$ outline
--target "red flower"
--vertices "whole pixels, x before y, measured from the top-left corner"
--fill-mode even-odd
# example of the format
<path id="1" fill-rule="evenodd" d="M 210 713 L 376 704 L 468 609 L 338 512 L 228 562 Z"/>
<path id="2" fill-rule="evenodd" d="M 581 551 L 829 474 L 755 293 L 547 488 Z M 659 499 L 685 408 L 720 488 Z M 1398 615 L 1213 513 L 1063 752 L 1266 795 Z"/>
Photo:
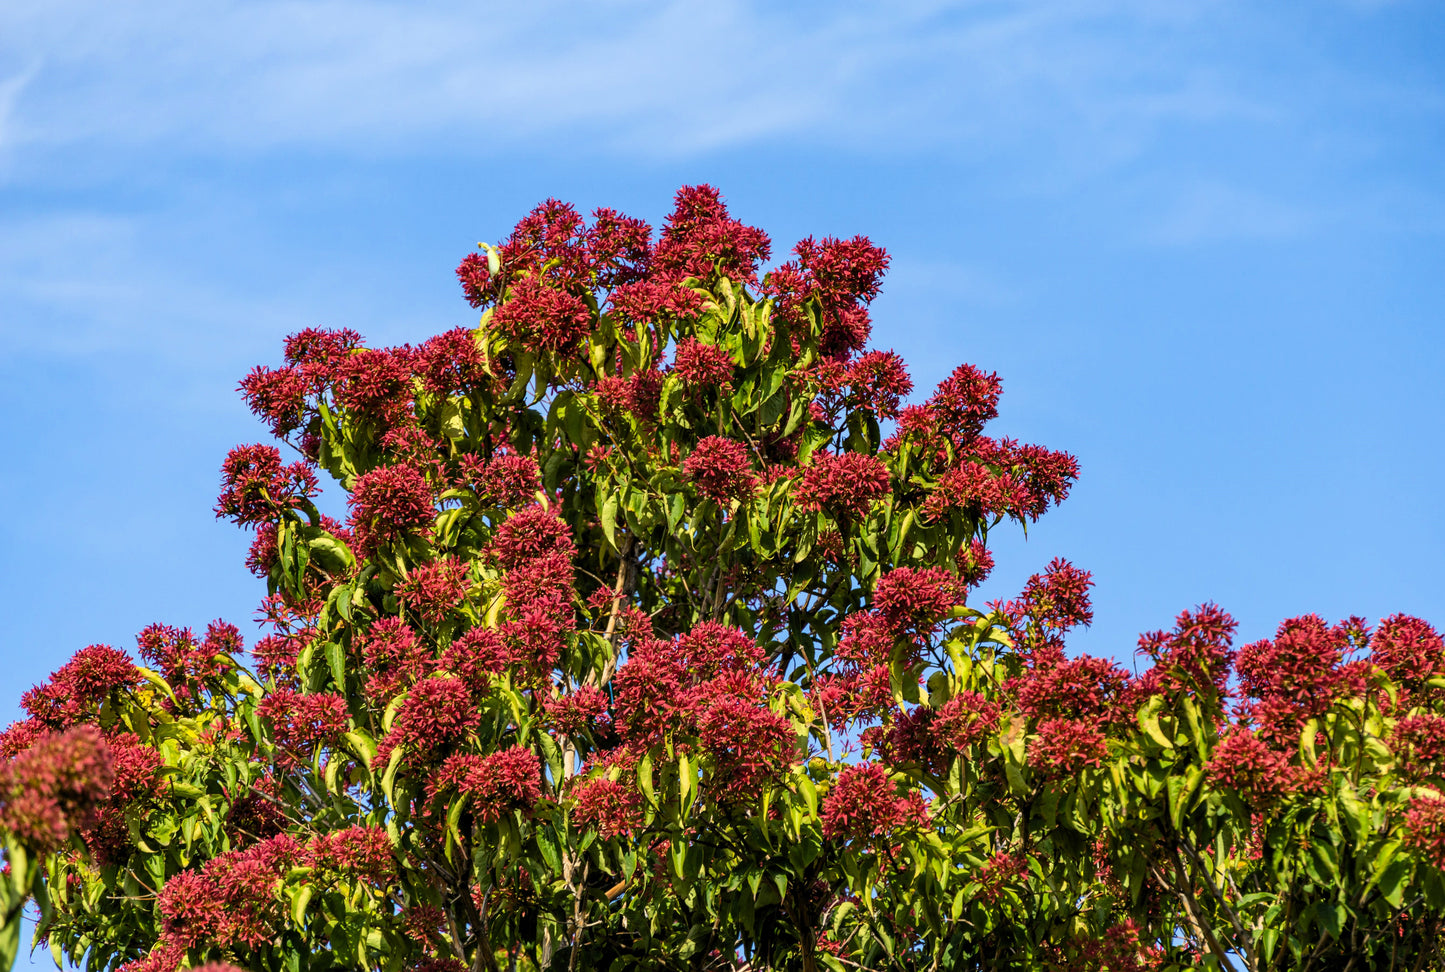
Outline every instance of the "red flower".
<path id="1" fill-rule="evenodd" d="M 524 747 L 515 746 L 486 756 L 456 755 L 449 758 L 438 771 L 433 792 L 455 789 L 470 798 L 473 812 L 482 823 L 493 823 L 514 809 L 529 813 L 541 796 L 539 763 L 535 753 Z"/>
<path id="2" fill-rule="evenodd" d="M 984 696 L 973 692 L 962 692 L 952 697 L 938 709 L 930 729 L 940 744 L 960 754 L 997 729 L 1001 709 L 998 704 Z"/>
<path id="3" fill-rule="evenodd" d="M 997 902 L 1008 888 L 1026 880 L 1030 872 L 1025 860 L 1021 854 L 999 851 L 981 865 L 976 880 L 980 886 L 979 897 L 986 902 L 991 903 Z"/>
<path id="4" fill-rule="evenodd" d="M 1437 870 L 1445 870 L 1445 799 L 1434 796 L 1416 796 L 1411 802 L 1405 816 L 1405 845 L 1418 854 Z"/>
<path id="5" fill-rule="evenodd" d="M 585 685 L 545 701 L 544 708 L 546 720 L 554 731 L 563 735 L 574 736 L 592 729 L 606 720 L 610 702 L 606 693 L 595 686 Z"/>
<path id="6" fill-rule="evenodd" d="M 1372 660 L 1395 682 L 1411 690 L 1418 690 L 1429 678 L 1445 673 L 1445 642 L 1429 624 L 1420 619 L 1401 614 L 1396 614 L 1382 621 L 1372 640 Z"/>
<path id="7" fill-rule="evenodd" d="M 1216 746 L 1213 757 L 1205 766 L 1206 773 L 1222 787 L 1236 791 L 1247 804 L 1264 806 L 1273 803 L 1297 788 L 1297 774 L 1285 754 L 1270 749 L 1266 742 L 1246 729 L 1236 728 Z"/>
<path id="8" fill-rule="evenodd" d="M 277 437 L 284 436 L 304 424 L 308 396 L 313 390 L 312 380 L 300 369 L 293 367 L 273 369 L 257 365 L 238 385 L 252 412 L 267 422 Z"/>
<path id="9" fill-rule="evenodd" d="M 280 749 L 293 758 L 308 755 L 315 746 L 335 743 L 348 728 L 349 716 L 346 699 L 341 695 L 330 693 L 300 693 L 284 688 L 278 688 L 267 695 L 256 707 L 257 715 L 272 722 L 274 739 Z"/>
<path id="10" fill-rule="evenodd" d="M 625 216 L 611 209 L 599 208 L 593 212 L 593 225 L 586 231 L 586 244 L 593 265 L 596 286 L 608 289 L 635 282 L 645 277 L 652 259 L 651 228 L 645 221 Z"/>
<path id="11" fill-rule="evenodd" d="M 62 846 L 73 833 L 96 824 L 101 804 L 110 797 L 115 772 L 109 747 L 95 727 L 81 726 L 43 736 L 0 768 L 0 829 L 8 830 L 22 842 L 42 854 Z"/>
<path id="12" fill-rule="evenodd" d="M 827 510 L 838 518 L 858 520 L 866 516 L 873 503 L 889 492 L 890 480 L 888 469 L 875 455 L 846 452 L 839 454 L 823 453 L 815 455 L 796 488 L 799 508 L 805 511 Z"/>
<path id="13" fill-rule="evenodd" d="M 61 729 L 93 718 L 99 706 L 115 693 L 135 687 L 141 680 L 140 671 L 128 655 L 107 645 L 91 645 L 76 653 L 69 662 L 53 673 L 46 684 L 34 688 L 22 695 L 21 706 L 32 716 L 54 729 Z"/>
<path id="14" fill-rule="evenodd" d="M 824 837 L 844 839 L 864 839 L 889 833 L 906 824 L 926 820 L 927 813 L 916 793 L 901 794 L 899 786 L 889 776 L 885 767 L 877 762 L 844 767 L 823 802 L 820 815 Z"/>
<path id="15" fill-rule="evenodd" d="M 570 558 L 576 551 L 568 526 L 555 513 L 540 506 L 532 506 L 515 512 L 499 525 L 489 547 L 490 554 L 502 568 L 510 570 L 523 566 L 532 561 L 554 554 Z"/>
<path id="16" fill-rule="evenodd" d="M 710 279 L 714 274 L 747 284 L 756 284 L 758 264 L 770 256 L 770 240 L 762 230 L 747 226 L 730 217 L 717 189 L 707 185 L 682 187 L 677 193 L 674 210 L 667 219 L 653 258 L 655 274 L 665 279 L 692 277 Z"/>
<path id="17" fill-rule="evenodd" d="M 985 373 L 970 364 L 962 364 L 941 383 L 926 404 L 938 432 L 961 446 L 968 444 L 980 433 L 985 424 L 997 416 L 999 400 L 1001 396 L 1001 383 L 996 373 Z"/>
<path id="18" fill-rule="evenodd" d="M 454 558 L 444 557 L 432 563 L 416 567 L 405 578 L 396 584 L 394 592 L 399 602 L 411 613 L 431 625 L 437 625 L 462 602 L 470 585 L 467 563 Z"/>
<path id="19" fill-rule="evenodd" d="M 1231 643 L 1237 624 L 1231 616 L 1213 604 L 1206 603 L 1195 610 L 1180 613 L 1173 632 L 1157 631 L 1140 636 L 1138 653 L 1153 659 L 1158 688 L 1176 690 L 1198 690 L 1209 685 L 1218 697 L 1224 694 L 1234 656 Z"/>
<path id="20" fill-rule="evenodd" d="M 416 683 L 401 706 L 390 730 L 378 745 L 378 752 L 373 762 L 373 767 L 384 767 L 396 746 L 404 746 L 425 760 L 440 750 L 459 742 L 480 725 L 480 715 L 467 684 L 459 678 L 431 677 Z"/>
<path id="21" fill-rule="evenodd" d="M 535 277 L 528 276 L 519 280 L 510 288 L 506 300 L 497 306 L 490 321 L 490 327 L 507 338 L 516 346 L 531 352 L 565 355 L 574 351 L 591 330 L 592 314 L 586 302 L 574 295 L 545 285 Z"/>
<path id="22" fill-rule="evenodd" d="M 417 351 L 417 365 L 425 388 L 434 395 L 444 396 L 465 392 L 489 380 L 482 354 L 472 330 L 459 327 L 428 339 Z"/>
<path id="23" fill-rule="evenodd" d="M 305 855 L 311 866 L 320 871 L 358 878 L 376 887 L 384 887 L 392 883 L 396 875 L 396 860 L 391 841 L 384 827 L 357 825 L 314 837 L 305 848 Z"/>
<path id="24" fill-rule="evenodd" d="M 951 610 L 961 599 L 956 578 L 943 568 L 918 568 L 900 567 L 883 574 L 876 583 L 873 600 L 875 609 L 892 632 L 918 640 L 933 634 Z"/>
<path id="25" fill-rule="evenodd" d="M 609 838 L 628 835 L 642 824 L 641 797 L 637 792 L 618 782 L 601 777 L 580 783 L 574 790 L 572 817 L 579 825 L 596 827 L 602 837 Z"/>
<path id="26" fill-rule="evenodd" d="M 683 472 L 696 486 L 700 494 L 724 504 L 735 499 L 741 500 L 751 495 L 756 485 L 756 477 L 752 471 L 748 448 L 741 443 L 721 436 L 707 436 L 700 441 L 682 465 Z"/>
<path id="27" fill-rule="evenodd" d="M 1036 737 L 1029 746 L 1029 761 L 1039 766 L 1046 777 L 1059 777 L 1074 775 L 1087 768 L 1100 768 L 1107 757 L 1107 746 L 1104 735 L 1092 724 L 1077 719 L 1048 719 L 1039 724 Z"/>
<path id="28" fill-rule="evenodd" d="M 338 403 L 356 419 L 365 419 L 383 428 L 405 423 L 413 416 L 414 392 L 410 363 L 407 359 L 408 349 L 379 350 L 362 349 L 335 362 L 335 395 Z"/>
<path id="29" fill-rule="evenodd" d="M 860 408 L 871 411 L 880 419 L 893 419 L 898 417 L 900 401 L 912 391 L 913 384 L 902 358 L 892 351 L 869 351 L 858 358 L 848 367 L 848 380 L 852 387 L 850 399 Z"/>
<path id="30" fill-rule="evenodd" d="M 673 371 L 686 389 L 716 392 L 726 395 L 731 388 L 734 367 L 732 357 L 722 349 L 690 337 L 679 342 L 674 355 Z"/>
<path id="31" fill-rule="evenodd" d="M 350 524 L 355 534 L 359 550 L 366 555 L 374 554 L 381 547 L 433 523 L 436 515 L 431 488 L 419 471 L 405 464 L 377 468 L 358 477 L 348 500 L 351 509 Z"/>
<path id="32" fill-rule="evenodd" d="M 284 512 L 310 500 L 320 489 L 311 467 L 302 461 L 282 465 L 279 450 L 268 445 L 236 446 L 229 453 L 223 465 L 223 486 L 215 510 L 218 517 L 227 517 L 239 524 L 250 524 L 273 521 Z"/>

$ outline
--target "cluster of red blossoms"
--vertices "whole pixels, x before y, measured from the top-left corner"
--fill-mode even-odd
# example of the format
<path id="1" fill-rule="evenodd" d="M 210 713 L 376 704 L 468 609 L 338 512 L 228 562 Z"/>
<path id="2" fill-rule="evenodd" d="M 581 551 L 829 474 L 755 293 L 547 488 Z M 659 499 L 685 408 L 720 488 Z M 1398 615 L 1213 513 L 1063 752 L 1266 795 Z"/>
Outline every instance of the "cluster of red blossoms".
<path id="1" fill-rule="evenodd" d="M 928 809 L 919 793 L 902 787 L 891 778 L 887 769 L 882 763 L 870 762 L 843 768 L 823 801 L 820 813 L 823 833 L 826 837 L 838 839 L 864 839 L 885 836 L 907 825 L 925 825 L 929 818 Z"/>

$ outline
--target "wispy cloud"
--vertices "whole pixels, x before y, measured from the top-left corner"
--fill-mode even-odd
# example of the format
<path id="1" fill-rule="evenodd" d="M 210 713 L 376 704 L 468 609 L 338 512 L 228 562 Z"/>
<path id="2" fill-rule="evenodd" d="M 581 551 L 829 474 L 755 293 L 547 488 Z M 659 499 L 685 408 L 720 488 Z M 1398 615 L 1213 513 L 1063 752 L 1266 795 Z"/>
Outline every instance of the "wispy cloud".
<path id="1" fill-rule="evenodd" d="M 10 0 L 0 13 L 0 63 L 39 52 L 46 58 L 46 75 L 17 116 L 16 134 L 40 148 L 96 140 L 125 145 L 180 141 L 194 151 L 253 151 L 286 146 L 341 146 L 385 153 L 414 150 L 419 142 L 474 148 L 533 139 L 575 139 L 577 146 L 657 156 L 688 154 L 772 138 L 806 138 L 886 152 L 964 142 L 988 148 L 1016 137 L 1092 138 L 1125 153 L 1162 119 L 1260 110 L 1227 76 L 1198 70 L 1197 60 L 1177 56 L 1194 31 L 1220 26 L 1219 5 L 1198 2 L 1161 5 L 1124 0 L 1036 0 L 775 6 L 739 0 L 569 3 L 415 5 L 398 3 L 157 0 L 140 8 L 61 0 Z"/>

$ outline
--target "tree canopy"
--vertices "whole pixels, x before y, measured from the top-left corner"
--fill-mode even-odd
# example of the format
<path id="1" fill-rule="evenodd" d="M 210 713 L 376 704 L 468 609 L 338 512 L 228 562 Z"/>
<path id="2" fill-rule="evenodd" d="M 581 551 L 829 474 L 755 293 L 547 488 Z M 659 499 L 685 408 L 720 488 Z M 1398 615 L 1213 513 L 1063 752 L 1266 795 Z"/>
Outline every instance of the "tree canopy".
<path id="1" fill-rule="evenodd" d="M 1208 603 L 1138 641 L 1144 674 L 1065 649 L 1068 631 L 1091 620 L 1089 573 L 1056 559 L 1011 600 L 980 605 L 971 594 L 991 570 L 990 531 L 1028 525 L 1066 497 L 1079 469 L 1069 454 L 984 434 L 1001 401 L 998 376 L 965 363 L 917 404 L 904 361 L 870 345 L 870 310 L 889 260 L 868 238 L 804 240 L 769 273 L 770 237 L 732 217 L 711 187 L 684 187 L 661 231 L 605 208 L 587 217 L 552 199 L 457 267 L 464 294 L 482 318 L 413 346 L 371 349 L 351 330 L 307 330 L 286 339 L 283 365 L 252 370 L 240 390 L 279 441 L 230 451 L 215 512 L 255 532 L 246 565 L 265 582 L 264 634 L 247 647 L 235 625 L 145 628 L 132 655 L 92 644 L 22 699 L 28 717 L 0 735 L 0 830 L 6 839 L 0 965 L 13 963 L 27 901 L 38 910 L 37 942 L 85 969 L 166 972 L 220 962 L 256 970 L 460 970 L 1378 969 L 1439 968 L 1445 896 L 1445 643 L 1424 620 L 1290 618 L 1272 638 L 1234 649 L 1234 620 Z M 345 523 L 322 513 L 321 473 L 345 492 Z"/>

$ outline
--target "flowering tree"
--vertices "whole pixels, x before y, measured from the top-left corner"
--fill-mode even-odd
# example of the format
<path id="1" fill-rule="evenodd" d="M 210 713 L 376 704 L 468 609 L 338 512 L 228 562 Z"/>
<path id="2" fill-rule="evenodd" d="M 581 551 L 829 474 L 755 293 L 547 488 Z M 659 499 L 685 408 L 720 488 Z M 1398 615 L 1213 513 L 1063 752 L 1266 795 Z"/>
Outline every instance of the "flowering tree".
<path id="1" fill-rule="evenodd" d="M 1056 560 L 1012 601 L 978 606 L 968 596 L 989 571 L 988 532 L 1010 520 L 1026 525 L 1065 498 L 1078 470 L 1070 455 L 983 434 L 1001 396 L 998 377 L 964 364 L 919 405 L 899 356 L 868 348 L 869 316 L 888 258 L 865 238 L 808 240 L 763 278 L 769 237 L 733 219 L 710 187 L 685 187 L 658 238 L 639 220 L 547 202 L 457 269 L 481 324 L 400 348 L 368 349 L 353 331 L 305 331 L 286 340 L 284 366 L 254 369 L 241 391 L 296 459 L 267 444 L 238 447 L 226 458 L 217 513 L 255 531 L 247 566 L 266 581 L 265 635 L 246 650 L 235 626 L 146 628 L 133 658 L 107 646 L 89 646 L 22 700 L 29 717 L 0 735 L 0 829 L 5 837 L 3 964 L 13 961 L 24 902 L 39 906 L 38 941 L 86 968 L 158 972 L 222 961 L 254 969 L 516 970 L 543 969 L 1420 968 L 1440 963 L 1445 902 L 1445 644 L 1422 620 L 1290 620 L 1273 639 L 1232 650 L 1233 620 L 1208 604 L 1139 642 L 1152 667 L 1135 677 L 1106 659 L 1067 655 L 1064 634 L 1090 619 L 1088 573 Z M 317 509 L 322 470 L 347 493 L 345 524 Z"/>

